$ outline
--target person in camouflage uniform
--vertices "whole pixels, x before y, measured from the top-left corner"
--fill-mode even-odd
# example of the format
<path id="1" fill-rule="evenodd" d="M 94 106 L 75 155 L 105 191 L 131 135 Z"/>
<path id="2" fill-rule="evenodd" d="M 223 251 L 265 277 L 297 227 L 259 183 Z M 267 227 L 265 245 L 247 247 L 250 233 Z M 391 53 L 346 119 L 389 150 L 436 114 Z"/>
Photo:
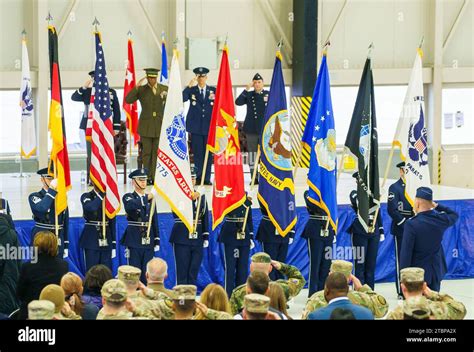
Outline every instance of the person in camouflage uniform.
<path id="1" fill-rule="evenodd" d="M 65 300 L 65 293 L 62 287 L 55 284 L 51 284 L 44 287 L 40 294 L 39 299 L 49 301 L 53 303 L 55 307 L 54 313 L 51 320 L 82 320 L 81 316 L 76 314 Z"/>
<path id="2" fill-rule="evenodd" d="M 466 308 L 461 302 L 454 300 L 451 296 L 433 291 L 429 289 L 424 279 L 425 270 L 421 268 L 409 267 L 410 268 L 405 268 L 400 271 L 400 277 L 402 292 L 406 300 L 413 297 L 425 297 L 428 303 L 431 313 L 431 319 L 442 320 L 446 319 L 451 320 L 462 320 L 466 314 Z M 388 313 L 387 319 L 394 320 L 402 320 L 404 317 L 403 304 Z"/>
<path id="3" fill-rule="evenodd" d="M 369 309 L 373 313 L 376 318 L 381 318 L 388 312 L 388 303 L 382 295 L 376 293 L 367 285 L 363 285 L 352 273 L 353 264 L 343 260 L 333 260 L 331 264 L 330 272 L 340 272 L 344 274 L 349 282 L 353 282 L 353 290 L 350 290 L 347 296 L 352 303 L 360 305 Z M 308 315 L 317 309 L 327 306 L 327 302 L 324 296 L 324 289 L 313 294 L 308 300 L 302 315 L 302 319 L 307 319 Z"/>
<path id="4" fill-rule="evenodd" d="M 294 266 L 276 261 L 272 261 L 270 256 L 266 253 L 260 252 L 254 254 L 251 258 L 250 272 L 257 270 L 269 274 L 274 268 L 282 274 L 286 276 L 287 280 L 281 279 L 276 281 L 282 288 L 285 294 L 286 300 L 288 301 L 298 295 L 306 282 L 300 271 Z M 230 300 L 230 303 L 233 314 L 238 314 L 243 308 L 244 297 L 247 293 L 246 288 L 246 283 L 235 288 L 232 293 Z"/>
<path id="5" fill-rule="evenodd" d="M 404 301 L 402 310 L 403 312 L 403 320 L 429 320 L 431 316 L 432 312 L 430 308 L 430 304 L 426 298 L 422 296 L 414 296 L 416 297 L 411 297 Z"/>
<path id="6" fill-rule="evenodd" d="M 55 304 L 47 300 L 33 300 L 28 305 L 28 320 L 52 320 L 55 312 Z"/>

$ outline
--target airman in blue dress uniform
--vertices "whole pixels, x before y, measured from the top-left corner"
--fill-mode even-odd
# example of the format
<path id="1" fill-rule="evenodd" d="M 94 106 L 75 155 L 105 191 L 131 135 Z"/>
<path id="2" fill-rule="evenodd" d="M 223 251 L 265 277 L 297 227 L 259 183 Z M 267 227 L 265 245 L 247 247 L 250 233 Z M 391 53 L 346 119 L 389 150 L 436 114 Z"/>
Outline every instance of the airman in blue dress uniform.
<path id="1" fill-rule="evenodd" d="M 81 202 L 83 210 L 83 216 L 85 220 L 85 225 L 79 240 L 79 245 L 84 251 L 85 266 L 87 271 L 93 266 L 99 264 L 103 264 L 112 270 L 112 260 L 116 255 L 116 221 L 115 217 L 111 219 L 105 217 L 105 238 L 103 234 L 103 202 L 105 194 L 99 190 L 95 185 L 93 190 L 82 194 L 81 198 Z"/>
<path id="2" fill-rule="evenodd" d="M 37 171 L 37 174 L 40 176 L 43 187 L 39 192 L 35 192 L 29 195 L 29 202 L 35 224 L 31 236 L 31 243 L 33 243 L 34 237 L 39 231 L 49 231 L 56 234 L 55 201 L 57 184 L 57 180 L 52 177 L 49 173 L 48 168 L 44 168 Z M 68 255 L 68 249 L 69 243 L 68 236 L 69 214 L 68 208 L 67 208 L 58 215 L 58 225 L 59 233 L 57 234 L 58 238 L 58 257 L 62 257 L 66 258 Z"/>
<path id="3" fill-rule="evenodd" d="M 301 236 L 307 240 L 310 264 L 309 272 L 308 297 L 310 297 L 316 292 L 323 290 L 326 279 L 329 274 L 332 258 L 328 256 L 327 249 L 332 247 L 335 237 L 335 233 L 331 225 L 327 226 L 328 216 L 322 209 L 309 200 L 309 192 L 305 190 L 304 197 L 309 215 L 309 219 Z"/>
<path id="4" fill-rule="evenodd" d="M 280 235 L 271 220 L 266 209 L 259 200 L 260 209 L 262 214 L 262 218 L 256 234 L 256 239 L 263 244 L 262 245 L 263 252 L 267 253 L 273 260 L 285 263 L 288 252 L 288 246 L 293 243 L 295 234 L 294 228 L 284 237 Z M 285 277 L 277 270 L 272 270 L 269 276 L 271 280 L 275 281 L 279 279 L 283 279 Z"/>
<path id="5" fill-rule="evenodd" d="M 120 243 L 126 247 L 125 255 L 128 260 L 128 264 L 141 269 L 141 281 L 146 282 L 145 276 L 147 263 L 154 257 L 154 253 L 159 251 L 160 242 L 156 209 L 150 215 L 153 198 L 153 193 L 146 193 L 147 177 L 148 173 L 147 169 L 142 168 L 134 171 L 129 174 L 129 178 L 131 178 L 135 191 L 131 193 L 126 193 L 122 199 L 127 216 L 128 225 L 121 239 Z M 151 222 L 149 235 L 147 232 L 150 220 Z"/>
<path id="6" fill-rule="evenodd" d="M 209 69 L 202 67 L 198 67 L 193 70 L 196 76 L 183 91 L 183 102 L 190 101 L 190 105 L 186 119 L 186 131 L 190 133 L 191 143 L 191 147 L 194 157 L 194 163 L 196 170 L 198 183 L 200 183 L 203 171 L 206 148 L 210 124 L 215 97 L 216 87 L 206 85 L 207 77 Z M 211 173 L 212 157 L 209 157 L 207 165 L 204 185 L 211 185 L 210 177 Z"/>
<path id="7" fill-rule="evenodd" d="M 389 189 L 387 207 L 389 216 L 392 218 L 391 233 L 394 237 L 395 244 L 396 274 L 396 281 L 395 281 L 398 297 L 403 299 L 403 295 L 401 290 L 399 276 L 400 278 L 400 255 L 402 244 L 404 226 L 406 221 L 414 215 L 412 206 L 408 201 L 405 195 L 405 162 L 399 162 L 396 166 L 400 171 L 400 176 L 399 180 L 390 186 Z"/>
<path id="8" fill-rule="evenodd" d="M 425 270 L 425 281 L 430 289 L 439 293 L 441 282 L 447 271 L 447 265 L 442 244 L 442 240 L 446 229 L 455 224 L 459 216 L 454 210 L 445 206 L 433 202 L 433 193 L 431 189 L 427 187 L 421 187 L 417 189 L 414 206 L 415 216 L 406 221 L 404 229 L 400 260 L 400 265 L 401 269 L 409 267 L 418 267 Z"/>
<path id="9" fill-rule="evenodd" d="M 255 245 L 253 239 L 254 238 L 251 206 L 252 202 L 251 197 L 247 197 L 243 204 L 226 215 L 219 235 L 218 242 L 222 243 L 224 248 L 225 264 L 225 289 L 229 297 L 230 297 L 234 288 L 245 283 L 247 279 L 249 266 L 249 257 L 250 251 Z M 248 216 L 246 222 L 245 231 L 243 231 L 246 208 L 249 208 Z"/>
<path id="10" fill-rule="evenodd" d="M 209 247 L 209 231 L 210 227 L 209 220 L 209 211 L 205 195 L 200 195 L 198 191 L 193 193 L 193 220 L 199 212 L 199 218 L 197 224 L 196 231 L 190 233 L 180 218 L 173 212 L 174 221 L 174 225 L 171 232 L 170 241 L 173 245 L 175 259 L 176 275 L 176 284 L 179 285 L 183 284 L 196 285 L 197 279 L 203 256 L 203 248 Z M 193 169 L 192 174 L 192 180 L 194 186 L 196 182 L 196 175 Z M 201 197 L 200 210 L 197 209 L 199 197 Z"/>

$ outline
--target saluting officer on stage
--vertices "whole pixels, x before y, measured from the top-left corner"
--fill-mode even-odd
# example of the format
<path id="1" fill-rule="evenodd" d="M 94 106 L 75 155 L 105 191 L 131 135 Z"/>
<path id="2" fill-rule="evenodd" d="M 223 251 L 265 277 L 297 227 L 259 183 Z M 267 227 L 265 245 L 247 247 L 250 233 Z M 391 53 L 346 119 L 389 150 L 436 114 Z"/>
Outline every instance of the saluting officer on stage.
<path id="1" fill-rule="evenodd" d="M 116 221 L 115 217 L 111 219 L 105 217 L 105 238 L 103 232 L 103 202 L 105 194 L 99 190 L 95 185 L 93 190 L 82 194 L 81 201 L 85 223 L 79 242 L 80 247 L 84 250 L 84 255 L 86 270 L 87 271 L 93 266 L 99 264 L 103 264 L 112 270 L 112 260 L 116 255 Z"/>
<path id="2" fill-rule="evenodd" d="M 87 74 L 91 77 L 85 82 L 83 86 L 79 88 L 72 94 L 71 99 L 77 102 L 82 102 L 84 105 L 84 111 L 81 119 L 79 128 L 85 132 L 87 127 L 88 116 L 89 110 L 92 91 L 93 83 L 95 71 L 91 71 Z M 113 122 L 114 136 L 118 133 L 120 129 L 121 114 L 121 110 L 119 101 L 115 90 L 109 87 L 109 91 L 110 99 L 111 109 L 113 113 Z M 91 143 L 88 141 L 86 141 L 87 153 L 87 174 L 89 178 L 89 172 L 91 160 Z"/>
<path id="3" fill-rule="evenodd" d="M 219 234 L 218 242 L 222 243 L 224 247 L 225 265 L 225 289 L 229 297 L 230 297 L 234 288 L 243 284 L 246 282 L 248 274 L 250 249 L 254 248 L 253 233 L 252 210 L 251 211 L 252 198 L 247 196 L 244 204 L 227 214 Z M 245 230 L 243 232 L 243 226 L 247 207 L 249 209 Z"/>
<path id="4" fill-rule="evenodd" d="M 159 70 L 154 68 L 145 68 L 146 76 L 138 81 L 136 87 L 129 92 L 125 99 L 126 103 L 132 104 L 139 99 L 142 110 L 139 117 L 138 131 L 142 145 L 142 156 L 144 168 L 148 170 L 148 184 L 153 186 L 157 162 L 157 154 L 166 99 L 168 91 L 168 87 L 157 82 Z M 142 85 L 146 79 L 147 85 Z"/>
<path id="5" fill-rule="evenodd" d="M 400 263 L 401 270 L 408 267 L 417 267 L 425 269 L 424 279 L 430 289 L 439 293 L 441 282 L 447 271 L 447 266 L 444 252 L 442 242 L 445 231 L 457 221 L 459 216 L 453 209 L 433 202 L 433 193 L 431 189 L 427 187 L 421 187 L 417 189 L 414 205 L 415 216 L 405 222 L 403 238 L 403 242 L 401 250 Z"/>
<path id="6" fill-rule="evenodd" d="M 173 212 L 174 224 L 169 241 L 173 244 L 176 270 L 176 279 L 177 285 L 183 284 L 196 285 L 197 279 L 203 256 L 203 248 L 209 247 L 209 213 L 205 195 L 200 195 L 200 193 L 195 191 L 193 195 L 193 209 L 194 219 L 199 212 L 199 216 L 196 231 L 190 233 L 188 229 L 177 215 Z M 194 170 L 192 170 L 192 177 L 193 187 L 196 183 L 196 175 Z M 200 196 L 201 200 L 199 211 L 197 208 Z"/>
<path id="7" fill-rule="evenodd" d="M 310 262 L 308 291 L 308 297 L 312 296 L 314 292 L 323 291 L 326 279 L 329 274 L 332 258 L 327 256 L 327 249 L 332 247 L 335 236 L 334 230 L 331 225 L 327 226 L 328 216 L 322 209 L 309 200 L 309 192 L 305 190 L 304 197 L 309 217 L 301 237 L 306 239 L 308 248 Z"/>
<path id="8" fill-rule="evenodd" d="M 360 253 L 360 249 L 363 249 L 364 258 L 355 258 L 354 263 L 355 273 L 354 275 L 361 281 L 362 285 L 367 284 L 373 289 L 375 285 L 375 273 L 379 242 L 384 240 L 384 232 L 381 214 L 378 210 L 377 219 L 374 219 L 374 214 L 369 215 L 369 228 L 373 227 L 374 231 L 373 233 L 369 233 L 364 229 L 357 216 L 358 210 L 357 190 L 353 190 L 350 194 L 350 200 L 356 216 L 349 230 L 352 235 L 352 245 L 358 249 L 355 253 Z M 352 176 L 357 179 L 357 172 Z"/>
<path id="9" fill-rule="evenodd" d="M 271 220 L 266 209 L 259 200 L 260 209 L 262 214 L 262 219 L 258 228 L 256 236 L 257 240 L 262 243 L 262 250 L 269 255 L 273 260 L 285 263 L 288 251 L 288 246 L 293 243 L 295 234 L 294 228 L 284 237 L 280 235 Z M 275 281 L 279 279 L 283 279 L 285 277 L 277 270 L 272 270 L 269 276 L 271 280 Z"/>
<path id="10" fill-rule="evenodd" d="M 127 214 L 128 225 L 122 238 L 120 243 L 126 247 L 125 255 L 128 259 L 128 264 L 142 270 L 141 282 L 146 282 L 145 276 L 147 263 L 154 257 L 154 252 L 158 252 L 160 243 L 156 207 L 152 214 L 150 214 L 153 200 L 153 193 L 145 193 L 147 182 L 147 178 L 148 170 L 142 168 L 134 171 L 129 174 L 129 178 L 131 178 L 135 191 L 132 193 L 126 193 L 122 198 L 125 210 Z M 151 222 L 150 232 L 148 236 L 147 232 L 150 220 Z"/>
<path id="11" fill-rule="evenodd" d="M 259 144 L 259 140 L 262 130 L 265 111 L 268 101 L 269 91 L 264 89 L 264 84 L 262 76 L 258 72 L 253 78 L 252 83 L 248 84 L 245 90 L 238 97 L 234 103 L 239 106 L 247 105 L 247 111 L 243 127 L 243 131 L 246 133 L 247 146 L 249 157 L 250 174 L 253 175 L 253 172 L 257 150 Z M 251 87 L 253 87 L 254 91 L 250 91 Z"/>
<path id="12" fill-rule="evenodd" d="M 35 234 L 41 231 L 49 231 L 53 233 L 56 233 L 55 201 L 57 184 L 57 180 L 50 175 L 47 168 L 43 168 L 36 172 L 40 176 L 43 187 L 39 192 L 35 192 L 29 195 L 29 202 L 35 223 L 31 236 L 31 243 L 33 243 Z M 68 255 L 68 247 L 69 243 L 68 238 L 69 212 L 67 207 L 65 210 L 58 215 L 58 225 L 59 233 L 57 234 L 58 238 L 58 257 L 66 258 Z"/>
<path id="13" fill-rule="evenodd" d="M 404 228 L 406 220 L 410 218 L 414 215 L 413 208 L 406 198 L 405 193 L 405 162 L 401 162 L 395 166 L 399 168 L 400 174 L 399 180 L 390 186 L 389 189 L 387 206 L 389 215 L 392 219 L 391 232 L 394 237 L 395 244 L 396 274 L 396 281 L 395 281 L 398 297 L 399 299 L 403 299 L 403 295 L 401 291 L 399 278 L 400 274 L 400 257 Z"/>
<path id="14" fill-rule="evenodd" d="M 204 166 L 204 161 L 206 152 L 206 148 L 212 112 L 214 104 L 216 87 L 206 85 L 209 69 L 202 67 L 198 67 L 193 70 L 196 76 L 192 79 L 187 87 L 183 90 L 183 102 L 190 101 L 190 105 L 186 119 L 186 131 L 190 134 L 191 142 L 191 147 L 194 157 L 194 164 L 196 168 L 198 183 L 200 183 Z M 211 173 L 212 157 L 208 158 L 204 185 L 211 185 L 210 177 Z"/>

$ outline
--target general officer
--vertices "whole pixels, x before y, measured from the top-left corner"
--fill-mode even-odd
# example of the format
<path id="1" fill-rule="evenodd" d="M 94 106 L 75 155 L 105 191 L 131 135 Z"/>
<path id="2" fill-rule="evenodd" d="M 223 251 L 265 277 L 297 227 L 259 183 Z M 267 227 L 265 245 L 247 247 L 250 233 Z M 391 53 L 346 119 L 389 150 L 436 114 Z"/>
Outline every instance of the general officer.
<path id="1" fill-rule="evenodd" d="M 256 73 L 251 83 L 247 85 L 246 89 L 238 97 L 234 103 L 239 106 L 247 105 L 247 111 L 243 126 L 243 130 L 246 135 L 248 154 L 249 152 L 249 165 L 251 174 L 252 176 L 255 162 L 257 149 L 259 144 L 259 140 L 265 115 L 265 111 L 268 101 L 269 91 L 264 89 L 264 82 L 262 76 L 258 73 Z M 253 87 L 254 91 L 249 91 Z"/>
<path id="2" fill-rule="evenodd" d="M 57 180 L 52 177 L 49 173 L 48 168 L 44 168 L 37 171 L 37 174 L 41 177 L 41 181 L 43 186 L 39 192 L 34 192 L 29 195 L 29 202 L 35 224 L 31 236 L 31 243 L 33 243 L 34 237 L 39 231 L 49 231 L 55 233 L 58 237 L 58 257 L 66 258 L 68 255 L 68 249 L 69 243 L 68 236 L 69 214 L 68 207 L 57 216 L 59 233 L 56 232 L 55 200 L 57 193 Z"/>
<path id="3" fill-rule="evenodd" d="M 361 281 L 362 285 L 366 284 L 373 289 L 375 285 L 375 274 L 376 264 L 379 242 L 384 240 L 384 232 L 380 210 L 375 220 L 375 214 L 369 214 L 369 228 L 374 227 L 374 232 L 367 232 L 362 225 L 357 215 L 358 209 L 357 191 L 353 190 L 350 194 L 350 200 L 356 216 L 349 230 L 352 235 L 352 244 L 355 249 L 355 253 L 363 253 L 363 258 L 354 258 L 355 276 Z"/>
<path id="4" fill-rule="evenodd" d="M 209 69 L 202 67 L 198 67 L 193 70 L 196 76 L 190 82 L 183 92 L 183 102 L 190 101 L 190 105 L 186 119 L 186 131 L 190 134 L 191 142 L 191 146 L 194 156 L 194 164 L 196 168 L 198 183 L 200 183 L 203 171 L 206 148 L 210 124 L 215 97 L 216 87 L 206 85 Z M 204 183 L 206 185 L 211 185 L 210 177 L 211 173 L 212 158 L 209 156 L 207 164 Z"/>
<path id="5" fill-rule="evenodd" d="M 245 283 L 248 275 L 249 259 L 250 249 L 254 248 L 253 233 L 252 211 L 251 209 L 252 199 L 247 196 L 245 201 L 241 206 L 230 212 L 226 216 L 219 235 L 218 242 L 222 243 L 224 248 L 225 265 L 225 289 L 229 297 L 230 297 L 234 288 Z M 245 216 L 247 208 L 249 209 L 245 228 L 245 231 L 243 231 Z"/>
<path id="6" fill-rule="evenodd" d="M 203 256 L 203 248 L 209 247 L 209 214 L 208 207 L 205 195 L 198 192 L 193 192 L 193 220 L 199 214 L 196 230 L 191 233 L 176 213 L 173 212 L 174 224 L 169 241 L 173 244 L 176 270 L 176 279 L 177 285 L 196 285 L 197 279 Z M 193 169 L 192 178 L 193 186 L 196 182 L 196 175 Z M 201 199 L 198 211 L 199 196 Z"/>
<path id="7" fill-rule="evenodd" d="M 401 162 L 396 165 L 400 173 L 400 179 L 389 187 L 388 200 L 387 206 L 389 215 L 392 219 L 391 228 L 391 232 L 394 237 L 395 245 L 396 275 L 396 280 L 395 282 L 399 300 L 403 298 L 399 280 L 400 272 L 400 252 L 402 245 L 403 233 L 405 222 L 414 215 L 412 207 L 405 195 L 405 162 Z"/>
<path id="8" fill-rule="evenodd" d="M 285 236 L 280 235 L 278 231 L 273 224 L 266 209 L 259 200 L 260 209 L 262 214 L 262 219 L 258 228 L 256 238 L 260 243 L 261 241 L 263 251 L 269 255 L 271 259 L 280 262 L 286 262 L 286 258 L 288 253 L 288 246 L 293 243 L 295 234 L 294 228 Z M 278 270 L 272 270 L 269 275 L 270 279 L 274 281 L 285 278 Z"/>
<path id="9" fill-rule="evenodd" d="M 329 219 L 326 213 L 319 207 L 309 200 L 309 192 L 305 190 L 304 195 L 307 210 L 309 214 L 309 219 L 302 233 L 301 237 L 306 239 L 308 248 L 310 263 L 308 291 L 308 297 L 310 297 L 316 292 L 323 290 L 331 265 L 332 256 L 328 254 L 328 249 L 332 250 L 332 245 L 335 238 L 335 233 L 333 228 L 327 224 Z"/>
<path id="10" fill-rule="evenodd" d="M 84 256 L 86 271 L 98 264 L 103 264 L 112 270 L 112 260 L 116 255 L 116 218 L 109 219 L 106 215 L 105 220 L 105 237 L 103 231 L 103 203 L 105 194 L 99 190 L 95 185 L 93 190 L 82 194 L 81 198 L 81 202 L 83 210 L 83 216 L 85 220 L 85 225 L 79 240 L 79 245 L 84 251 Z"/>
<path id="11" fill-rule="evenodd" d="M 446 261 L 442 245 L 442 239 L 447 228 L 455 224 L 459 216 L 455 211 L 445 206 L 433 202 L 433 193 L 431 189 L 427 187 L 421 187 L 417 189 L 414 206 L 415 216 L 407 220 L 404 228 L 403 239 L 400 258 L 400 265 L 401 269 L 408 267 L 418 267 L 425 270 L 425 281 L 430 289 L 439 292 L 441 281 L 447 271 Z"/>
<path id="12" fill-rule="evenodd" d="M 148 184 L 152 185 L 154 182 L 157 160 L 157 153 L 164 111 L 168 90 L 167 86 L 157 83 L 157 79 L 159 70 L 152 68 L 145 69 L 146 77 L 140 79 L 135 88 L 131 90 L 125 98 L 126 103 L 132 104 L 139 99 L 142 109 L 138 125 L 138 131 L 142 145 L 142 158 L 144 168 L 148 170 Z M 142 85 L 146 79 L 147 85 Z"/>
<path id="13" fill-rule="evenodd" d="M 83 86 L 79 88 L 72 94 L 71 99 L 77 102 L 82 102 L 84 105 L 84 109 L 79 128 L 85 132 L 87 128 L 87 124 L 88 120 L 90 103 L 92 91 L 94 80 L 95 71 L 91 71 L 87 74 L 91 77 L 85 82 Z M 109 91 L 110 99 L 111 109 L 113 113 L 113 122 L 114 136 L 120 131 L 121 109 L 117 95 L 116 91 L 109 87 Z M 89 180 L 89 172 L 91 160 L 91 145 L 90 141 L 86 140 L 87 156 L 87 177 Z"/>
<path id="14" fill-rule="evenodd" d="M 125 256 L 128 260 L 128 264 L 141 269 L 141 281 L 146 283 L 146 265 L 154 256 L 154 252 L 158 252 L 160 243 L 156 208 L 150 216 L 153 198 L 153 193 L 146 193 L 147 175 L 149 170 L 143 169 L 138 169 L 128 174 L 131 179 L 135 190 L 133 193 L 126 193 L 122 199 L 127 216 L 128 224 L 120 243 L 126 247 Z M 150 225 L 150 233 L 147 232 Z"/>

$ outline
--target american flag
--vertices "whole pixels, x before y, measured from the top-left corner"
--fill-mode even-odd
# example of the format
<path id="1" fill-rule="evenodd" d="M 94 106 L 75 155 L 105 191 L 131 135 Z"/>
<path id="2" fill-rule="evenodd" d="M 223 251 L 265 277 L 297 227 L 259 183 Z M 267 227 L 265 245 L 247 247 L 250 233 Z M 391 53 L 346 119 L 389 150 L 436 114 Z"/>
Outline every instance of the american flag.
<path id="1" fill-rule="evenodd" d="M 101 40 L 100 33 L 95 32 L 96 54 L 96 61 L 94 79 L 94 85 L 92 90 L 90 106 L 90 112 L 92 124 L 91 131 L 91 160 L 90 175 L 91 179 L 94 183 L 101 191 L 106 192 L 105 205 L 106 215 L 110 218 L 114 217 L 118 212 L 120 208 L 120 200 L 118 190 L 117 173 L 114 146 L 113 125 L 108 82 L 106 73 L 105 60 Z"/>

